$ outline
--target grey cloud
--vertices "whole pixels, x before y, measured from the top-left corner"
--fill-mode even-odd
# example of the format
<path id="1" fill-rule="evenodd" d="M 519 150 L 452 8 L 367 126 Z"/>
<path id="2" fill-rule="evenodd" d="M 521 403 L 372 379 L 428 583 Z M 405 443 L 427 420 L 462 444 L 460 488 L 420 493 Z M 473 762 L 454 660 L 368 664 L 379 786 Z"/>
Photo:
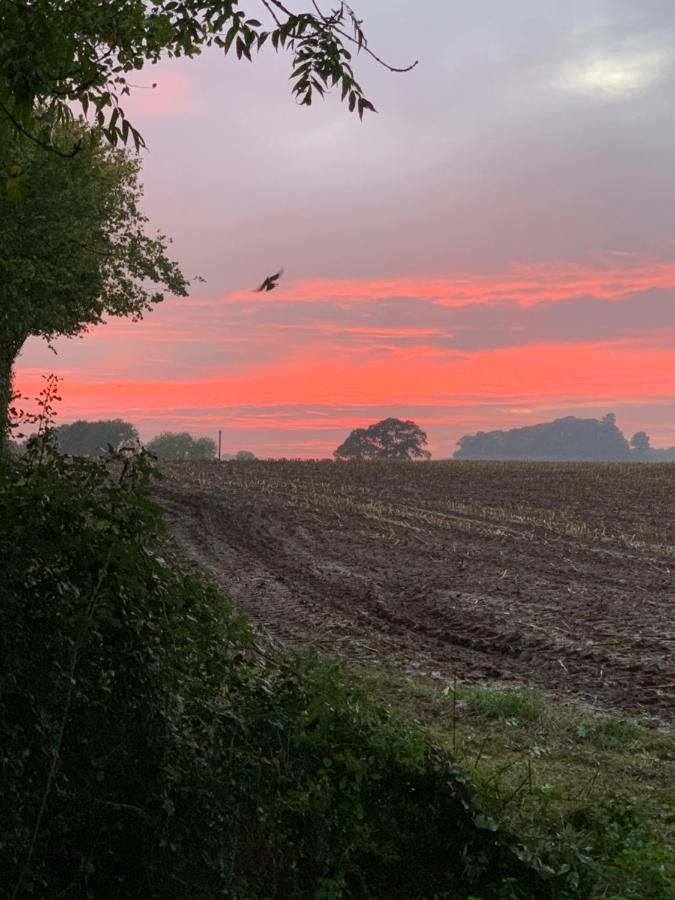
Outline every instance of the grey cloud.
<path id="1" fill-rule="evenodd" d="M 546 342 L 612 341 L 643 336 L 660 336 L 675 347 L 675 290 L 655 289 L 627 294 L 622 300 L 606 300 L 591 296 L 581 296 L 523 306 L 515 300 L 466 304 L 462 306 L 443 306 L 429 299 L 416 297 L 394 297 L 361 303 L 345 308 L 331 301 L 277 302 L 273 304 L 262 304 L 255 310 L 247 309 L 244 323 L 235 304 L 226 308 L 233 329 L 242 328 L 253 342 L 257 333 L 276 333 L 278 342 L 289 347 L 328 343 L 362 349 L 388 349 L 423 345 L 458 351 L 473 351 Z M 422 333 L 405 333 L 413 329 Z"/>
<path id="2" fill-rule="evenodd" d="M 289 277 L 360 277 L 482 269 L 519 260 L 591 260 L 613 248 L 672 256 L 675 231 L 675 131 L 673 70 L 637 96 L 615 103 L 597 103 L 584 96 L 552 89 L 549 82 L 561 66 L 586 57 L 663 46 L 675 54 L 675 14 L 671 3 L 604 0 L 528 0 L 461 3 L 357 0 L 375 47 L 387 58 L 401 64 L 419 55 L 420 65 L 408 75 L 392 75 L 362 57 L 357 66 L 381 112 L 360 125 L 333 98 L 308 110 L 296 109 L 288 96 L 288 59 L 268 53 L 251 67 L 224 61 L 216 51 L 183 65 L 195 83 L 203 112 L 185 122 L 147 123 L 151 153 L 145 168 L 148 208 L 156 222 L 176 234 L 176 248 L 188 269 L 206 275 L 209 297 L 245 286 L 273 261 L 284 261 Z"/>

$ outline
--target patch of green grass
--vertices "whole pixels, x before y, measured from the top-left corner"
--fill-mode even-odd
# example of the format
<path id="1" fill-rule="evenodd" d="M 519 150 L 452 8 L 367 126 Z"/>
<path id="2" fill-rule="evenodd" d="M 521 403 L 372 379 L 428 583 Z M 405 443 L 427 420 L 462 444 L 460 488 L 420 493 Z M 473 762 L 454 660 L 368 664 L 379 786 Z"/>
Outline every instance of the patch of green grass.
<path id="1" fill-rule="evenodd" d="M 500 826 L 518 834 L 524 842 L 523 858 L 554 860 L 559 867 L 569 867 L 569 896 L 631 900 L 675 898 L 671 884 L 675 871 L 672 845 L 675 829 L 675 743 L 674 736 L 633 721 L 586 712 L 531 689 L 468 685 L 444 685 L 432 679 L 408 678 L 392 672 L 356 669 L 353 675 L 367 685 L 370 696 L 410 715 L 425 726 L 432 740 L 451 753 L 460 767 L 471 774 L 478 794 Z"/>
<path id="2" fill-rule="evenodd" d="M 460 697 L 460 703 L 467 706 L 470 711 L 477 715 L 487 719 L 496 719 L 511 724 L 517 724 L 521 722 L 535 723 L 544 717 L 546 706 L 541 695 L 531 690 L 522 690 L 470 687 L 462 690 Z"/>
<path id="3" fill-rule="evenodd" d="M 579 744 L 585 743 L 600 750 L 615 751 L 622 754 L 643 752 L 653 744 L 653 733 L 644 727 L 627 720 L 604 717 L 599 717 L 578 723 L 575 728 L 575 736 Z"/>

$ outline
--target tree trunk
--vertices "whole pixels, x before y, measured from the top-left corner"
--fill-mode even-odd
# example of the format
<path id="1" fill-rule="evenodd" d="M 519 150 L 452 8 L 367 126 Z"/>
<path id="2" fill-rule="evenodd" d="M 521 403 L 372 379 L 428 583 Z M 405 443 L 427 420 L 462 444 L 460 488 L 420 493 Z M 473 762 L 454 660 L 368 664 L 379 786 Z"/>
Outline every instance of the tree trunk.
<path id="1" fill-rule="evenodd" d="M 9 437 L 9 408 L 13 390 L 13 367 L 24 340 L 0 334 L 0 450 L 6 450 Z"/>

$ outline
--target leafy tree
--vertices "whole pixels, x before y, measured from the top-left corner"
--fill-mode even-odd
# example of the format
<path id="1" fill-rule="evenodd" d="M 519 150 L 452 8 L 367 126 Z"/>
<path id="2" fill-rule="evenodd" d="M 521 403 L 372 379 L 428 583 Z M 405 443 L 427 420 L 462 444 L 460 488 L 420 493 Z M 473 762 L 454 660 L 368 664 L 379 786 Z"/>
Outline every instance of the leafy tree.
<path id="1" fill-rule="evenodd" d="M 376 459 L 390 459 L 405 460 L 429 458 L 431 454 L 423 448 L 427 443 L 427 434 L 410 420 L 403 421 L 396 418 L 388 418 L 366 428 L 355 429 L 333 454 L 336 459 L 348 460 L 353 459 L 371 460 Z"/>
<path id="2" fill-rule="evenodd" d="M 59 335 L 77 335 L 109 315 L 141 317 L 146 310 L 163 299 L 164 289 L 175 295 L 187 295 L 187 284 L 177 265 L 167 257 L 167 237 L 146 233 L 147 219 L 140 210 L 139 160 L 124 151 L 112 149 L 96 134 L 79 122 L 56 130 L 80 142 L 81 150 L 74 159 L 66 160 L 47 152 L 20 135 L 0 117 L 0 185 L 0 436 L 6 432 L 12 368 L 17 355 L 29 335 L 52 339 Z"/>
<path id="3" fill-rule="evenodd" d="M 651 452 L 650 439 L 647 433 L 641 430 L 633 435 L 630 441 L 630 445 L 632 449 L 637 455 L 646 456 Z"/>
<path id="4" fill-rule="evenodd" d="M 93 422 L 81 420 L 68 424 L 61 425 L 54 429 L 54 435 L 60 452 L 72 456 L 97 457 L 101 455 L 110 444 L 115 451 L 125 447 L 134 447 L 140 444 L 137 430 L 132 424 L 119 419 L 114 420 L 101 420 Z"/>
<path id="5" fill-rule="evenodd" d="M 252 452 L 247 450 L 241 450 L 236 453 L 236 460 L 253 460 L 257 459 L 256 455 Z"/>
<path id="6" fill-rule="evenodd" d="M 279 0 L 261 0 L 269 25 L 249 16 L 237 0 L 108 0 L 104 3 L 75 3 L 68 0 L 0 0 L 0 113 L 35 141 L 49 146 L 66 155 L 77 153 L 78 141 L 53 141 L 52 126 L 71 120 L 73 101 L 79 101 L 112 143 L 132 139 L 137 148 L 143 145 L 143 138 L 127 119 L 119 102 L 131 92 L 127 75 L 165 57 L 194 57 L 211 44 L 248 60 L 268 42 L 277 50 L 286 48 L 292 56 L 292 92 L 300 105 L 310 105 L 315 93 L 321 96 L 330 88 L 338 87 L 341 97 L 360 117 L 373 106 L 354 77 L 348 44 L 366 52 L 392 71 L 406 71 L 387 65 L 370 50 L 359 19 L 346 2 L 325 13 L 315 1 L 307 12 L 293 13 Z"/>
<path id="7" fill-rule="evenodd" d="M 615 416 L 610 413 L 600 419 L 583 419 L 570 416 L 558 419 L 551 422 L 502 431 L 480 432 L 474 435 L 464 435 L 458 442 L 459 448 L 454 455 L 454 459 L 537 460 L 624 460 L 629 458 L 629 446 L 623 434 L 617 426 Z"/>
<path id="8" fill-rule="evenodd" d="M 165 432 L 158 435 L 146 445 L 146 449 L 161 459 L 172 460 L 206 460 L 215 458 L 217 451 L 215 442 L 208 437 L 194 438 L 187 432 L 177 433 Z"/>

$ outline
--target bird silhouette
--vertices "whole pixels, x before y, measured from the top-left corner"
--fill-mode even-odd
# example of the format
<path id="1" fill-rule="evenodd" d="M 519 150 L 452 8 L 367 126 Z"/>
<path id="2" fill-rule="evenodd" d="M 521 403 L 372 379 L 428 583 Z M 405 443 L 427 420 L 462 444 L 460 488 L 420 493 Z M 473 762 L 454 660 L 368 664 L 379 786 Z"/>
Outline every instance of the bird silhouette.
<path id="1" fill-rule="evenodd" d="M 259 287 L 252 290 L 255 292 L 270 291 L 277 287 L 277 283 L 283 273 L 283 267 L 280 271 L 273 275 L 268 276 L 262 283 Z"/>

